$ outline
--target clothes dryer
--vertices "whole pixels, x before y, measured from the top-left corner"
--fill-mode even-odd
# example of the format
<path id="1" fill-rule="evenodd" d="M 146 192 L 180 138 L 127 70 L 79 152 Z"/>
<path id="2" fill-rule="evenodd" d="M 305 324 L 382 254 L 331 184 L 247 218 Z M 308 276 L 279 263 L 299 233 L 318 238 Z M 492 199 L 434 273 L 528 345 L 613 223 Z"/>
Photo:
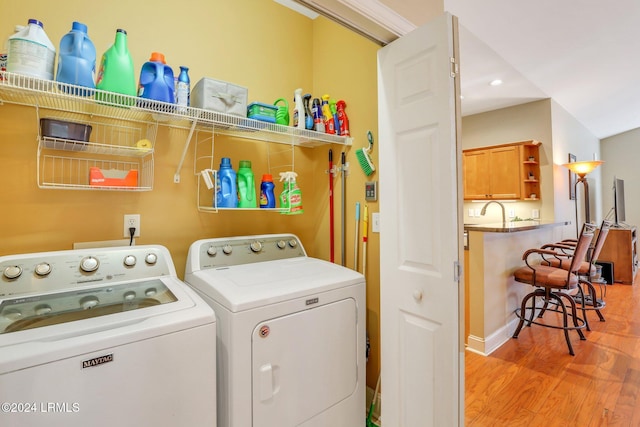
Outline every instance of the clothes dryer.
<path id="1" fill-rule="evenodd" d="M 352 427 L 365 425 L 365 306 L 365 280 L 361 274 L 341 266 L 307 256 L 299 239 L 293 234 L 280 234 L 207 239 L 194 242 L 189 249 L 184 280 L 214 308 L 217 319 L 218 427 L 327 427 Z"/>

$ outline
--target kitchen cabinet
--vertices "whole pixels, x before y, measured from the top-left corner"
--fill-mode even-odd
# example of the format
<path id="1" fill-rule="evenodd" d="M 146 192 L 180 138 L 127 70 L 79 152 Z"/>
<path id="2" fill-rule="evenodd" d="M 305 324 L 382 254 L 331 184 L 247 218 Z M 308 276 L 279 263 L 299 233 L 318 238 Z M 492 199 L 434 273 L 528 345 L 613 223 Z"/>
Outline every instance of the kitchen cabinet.
<path id="1" fill-rule="evenodd" d="M 627 229 L 617 228 L 610 229 L 602 249 L 599 257 L 597 261 L 607 261 L 613 263 L 613 271 L 614 281 L 626 284 L 633 284 L 638 268 L 637 243 L 637 228 L 633 226 Z"/>
<path id="2" fill-rule="evenodd" d="M 536 200 L 540 198 L 540 191 L 539 180 L 540 176 L 539 161 L 539 150 L 537 141 L 530 140 L 515 143 L 465 150 L 463 152 L 463 187 L 465 200 L 488 200 L 492 199 L 509 200 Z"/>
<path id="3" fill-rule="evenodd" d="M 173 179 L 175 183 L 180 183 L 180 172 L 192 138 L 209 139 L 213 154 L 213 137 L 217 134 L 234 136 L 239 138 L 287 145 L 293 155 L 293 146 L 314 147 L 330 144 L 348 146 L 352 145 L 352 138 L 327 134 L 254 120 L 201 109 L 187 107 L 178 111 L 175 105 L 81 87 L 4 72 L 0 76 L 0 103 L 33 106 L 38 119 L 47 118 L 84 124 L 92 127 L 91 138 L 87 141 L 81 141 L 44 137 L 38 128 L 37 171 L 39 188 L 90 190 L 147 191 L 153 189 L 155 143 L 159 126 L 188 130 L 182 157 L 179 161 Z M 135 169 L 139 175 L 135 186 L 106 185 L 89 185 L 89 170 L 96 167 L 102 170 L 124 172 Z"/>

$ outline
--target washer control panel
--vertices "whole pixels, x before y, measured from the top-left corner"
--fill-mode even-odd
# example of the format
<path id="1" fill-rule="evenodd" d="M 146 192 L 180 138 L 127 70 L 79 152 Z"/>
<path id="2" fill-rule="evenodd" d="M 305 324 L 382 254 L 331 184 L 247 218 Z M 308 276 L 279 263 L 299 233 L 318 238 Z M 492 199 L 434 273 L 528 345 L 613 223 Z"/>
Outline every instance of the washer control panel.
<path id="1" fill-rule="evenodd" d="M 101 248 L 26 254 L 0 257 L 0 299 L 10 296 L 45 293 L 87 285 L 119 282 L 125 280 L 137 280 L 154 277 L 175 275 L 175 269 L 168 250 L 161 246 L 130 246 L 132 247 Z"/>
<path id="2" fill-rule="evenodd" d="M 192 252 L 197 251 L 200 269 L 228 267 L 230 266 L 300 257 L 306 257 L 306 253 L 298 237 L 292 234 L 276 234 L 272 235 L 264 235 L 205 239 L 192 244 L 189 257 L 196 255 Z"/>

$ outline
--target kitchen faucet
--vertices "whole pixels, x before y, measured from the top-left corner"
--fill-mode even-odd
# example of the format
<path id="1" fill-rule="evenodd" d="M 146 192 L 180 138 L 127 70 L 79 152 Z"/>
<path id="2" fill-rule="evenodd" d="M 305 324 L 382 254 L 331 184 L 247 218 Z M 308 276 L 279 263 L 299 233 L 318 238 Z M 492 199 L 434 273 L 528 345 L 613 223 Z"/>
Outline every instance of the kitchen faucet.
<path id="1" fill-rule="evenodd" d="M 504 205 L 500 202 L 498 201 L 492 200 L 488 202 L 482 207 L 480 214 L 483 216 L 486 214 L 486 211 L 489 204 L 494 203 L 500 205 L 502 212 L 502 221 L 503 225 L 506 224 L 505 215 L 505 209 Z"/>

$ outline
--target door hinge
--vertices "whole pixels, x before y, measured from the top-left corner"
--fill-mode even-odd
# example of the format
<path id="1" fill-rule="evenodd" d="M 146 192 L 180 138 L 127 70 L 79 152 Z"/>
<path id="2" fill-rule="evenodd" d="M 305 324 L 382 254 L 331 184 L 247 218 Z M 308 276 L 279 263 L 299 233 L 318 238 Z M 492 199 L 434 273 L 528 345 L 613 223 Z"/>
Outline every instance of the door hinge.
<path id="1" fill-rule="evenodd" d="M 459 261 L 454 261 L 454 281 L 459 282 L 463 272 L 462 271 L 462 267 Z"/>
<path id="2" fill-rule="evenodd" d="M 455 78 L 458 74 L 459 70 L 459 66 L 454 57 L 450 57 L 450 77 Z"/>

